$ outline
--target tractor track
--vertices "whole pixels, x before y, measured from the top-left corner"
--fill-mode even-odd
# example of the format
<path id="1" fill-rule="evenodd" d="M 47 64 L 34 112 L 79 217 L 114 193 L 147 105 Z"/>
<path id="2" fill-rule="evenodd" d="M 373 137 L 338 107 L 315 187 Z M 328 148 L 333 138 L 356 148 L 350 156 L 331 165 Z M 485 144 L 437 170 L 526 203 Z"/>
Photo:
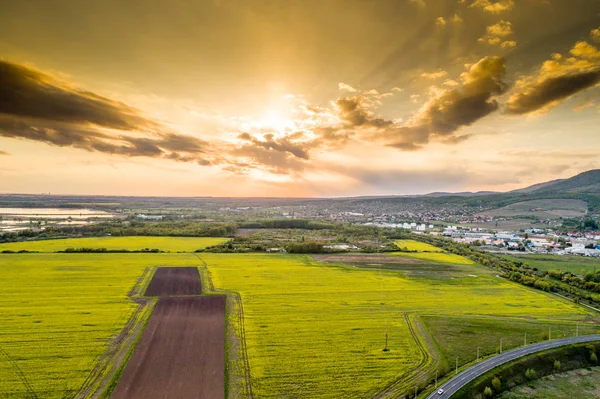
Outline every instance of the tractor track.
<path id="1" fill-rule="evenodd" d="M 404 318 L 414 342 L 420 354 L 419 362 L 415 365 L 412 371 L 401 376 L 387 385 L 381 390 L 373 396 L 373 399 L 380 399 L 400 395 L 399 391 L 403 389 L 408 389 L 407 386 L 413 381 L 415 385 L 425 381 L 429 378 L 433 370 L 437 368 L 439 361 L 439 357 L 435 348 L 431 344 L 431 353 L 436 354 L 432 356 L 423 343 L 410 317 L 411 313 L 404 313 Z M 422 327 L 421 329 L 424 335 L 426 333 Z"/>

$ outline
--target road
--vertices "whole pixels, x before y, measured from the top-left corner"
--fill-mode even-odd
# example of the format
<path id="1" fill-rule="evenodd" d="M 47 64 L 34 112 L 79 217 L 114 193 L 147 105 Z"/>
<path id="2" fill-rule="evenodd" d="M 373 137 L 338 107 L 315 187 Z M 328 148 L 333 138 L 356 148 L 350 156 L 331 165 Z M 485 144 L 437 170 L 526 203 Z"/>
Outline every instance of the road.
<path id="1" fill-rule="evenodd" d="M 600 341 L 600 335 L 592 335 L 588 336 L 584 336 L 546 341 L 517 348 L 492 357 L 480 362 L 473 366 L 463 371 L 439 387 L 431 394 L 426 399 L 448 399 L 455 393 L 468 383 L 498 366 L 524 356 L 549 349 L 571 344 L 595 341 Z M 440 388 L 445 391 L 440 396 L 437 392 Z"/>

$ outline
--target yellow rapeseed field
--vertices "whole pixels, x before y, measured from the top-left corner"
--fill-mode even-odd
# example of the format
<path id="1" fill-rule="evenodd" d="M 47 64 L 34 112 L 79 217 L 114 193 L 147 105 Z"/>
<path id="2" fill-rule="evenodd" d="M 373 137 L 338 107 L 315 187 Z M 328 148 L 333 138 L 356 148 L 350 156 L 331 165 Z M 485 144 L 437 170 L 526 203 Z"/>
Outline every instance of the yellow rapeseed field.
<path id="1" fill-rule="evenodd" d="M 145 269 L 158 266 L 197 266 L 209 274 L 216 289 L 239 293 L 243 310 L 243 321 L 233 307 L 229 309 L 230 327 L 245 338 L 252 390 L 255 398 L 364 398 L 375 394 L 393 381 L 401 381 L 393 387 L 400 393 L 413 387 L 412 378 L 415 368 L 431 370 L 436 367 L 423 325 L 443 331 L 445 318 L 452 319 L 447 331 L 457 331 L 461 318 L 487 317 L 498 320 L 497 329 L 506 329 L 505 320 L 518 318 L 525 323 L 584 323 L 597 318 L 580 307 L 496 277 L 480 266 L 458 267 L 445 277 L 438 273 L 435 278 L 405 276 L 401 271 L 364 269 L 318 263 L 308 256 L 280 254 L 67 254 L 42 253 L 38 254 L 0 254 L 0 397 L 14 399 L 33 397 L 27 392 L 32 390 L 41 398 L 57 399 L 74 396 L 102 355 L 136 308 L 127 295 Z M 244 373 L 236 347 L 230 347 L 232 357 L 228 371 L 232 378 Z M 488 333 L 485 329 L 478 329 L 469 339 Z M 445 354 L 453 352 L 453 346 L 441 346 Z M 389 351 L 384 352 L 386 331 Z"/>
<path id="2" fill-rule="evenodd" d="M 222 243 L 228 240 L 227 238 L 203 237 L 162 237 L 140 236 L 114 237 L 107 236 L 106 237 L 74 238 L 54 240 L 28 241 L 24 242 L 6 243 L 0 244 L 0 252 L 7 250 L 16 252 L 22 250 L 41 252 L 52 252 L 63 251 L 69 248 L 105 248 L 109 250 L 127 250 L 158 249 L 167 252 L 193 252 L 193 251 Z"/>
<path id="3" fill-rule="evenodd" d="M 337 398 L 363 398 L 376 393 L 388 383 L 409 374 L 421 359 L 414 340 L 410 334 L 404 314 L 462 316 L 466 315 L 517 316 L 564 321 L 584 320 L 589 314 L 577 306 L 555 300 L 547 294 L 539 293 L 485 273 L 477 277 L 467 276 L 441 281 L 405 278 L 397 272 L 358 269 L 318 264 L 307 257 L 284 255 L 245 254 L 237 255 L 200 254 L 211 272 L 215 287 L 239 292 L 243 303 L 245 332 L 254 393 L 257 398 L 302 397 Z M 389 352 L 383 352 L 386 330 L 389 335 Z"/>
<path id="4" fill-rule="evenodd" d="M 437 263 L 462 264 L 469 265 L 475 263 L 471 260 L 456 254 L 449 253 L 439 248 L 432 245 L 414 240 L 398 240 L 393 243 L 399 248 L 417 252 L 397 252 L 391 253 L 391 255 L 402 256 Z"/>

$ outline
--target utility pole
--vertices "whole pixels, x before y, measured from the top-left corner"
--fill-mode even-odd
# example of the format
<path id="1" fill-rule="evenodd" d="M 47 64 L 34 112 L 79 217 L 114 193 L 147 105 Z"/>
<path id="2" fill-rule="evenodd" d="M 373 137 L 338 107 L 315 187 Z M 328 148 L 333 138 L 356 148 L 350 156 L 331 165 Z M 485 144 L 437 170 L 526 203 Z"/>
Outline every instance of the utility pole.
<path id="1" fill-rule="evenodd" d="M 503 340 L 504 339 L 500 338 L 500 353 L 502 353 L 502 346 Z"/>
<path id="2" fill-rule="evenodd" d="M 576 326 L 576 337 L 578 337 L 579 323 L 577 323 Z"/>
<path id="3" fill-rule="evenodd" d="M 528 345 L 527 344 L 527 332 L 525 332 L 524 339 L 524 346 Z"/>
<path id="4" fill-rule="evenodd" d="M 458 357 L 456 357 L 456 363 L 455 374 L 459 373 L 458 372 Z"/>
<path id="5" fill-rule="evenodd" d="M 385 341 L 385 347 L 384 351 L 386 351 L 387 353 L 388 349 L 388 333 L 386 330 Z"/>
<path id="6" fill-rule="evenodd" d="M 551 340 L 551 327 L 549 327 L 549 340 Z"/>
<path id="7" fill-rule="evenodd" d="M 417 391 L 418 387 L 416 385 L 415 388 L 415 396 L 413 397 L 417 398 Z"/>
<path id="8" fill-rule="evenodd" d="M 480 352 L 480 347 L 477 347 L 477 362 L 479 362 Z"/>
<path id="9" fill-rule="evenodd" d="M 437 390 L 438 376 L 438 370 L 436 370 L 435 379 L 435 387 Z"/>

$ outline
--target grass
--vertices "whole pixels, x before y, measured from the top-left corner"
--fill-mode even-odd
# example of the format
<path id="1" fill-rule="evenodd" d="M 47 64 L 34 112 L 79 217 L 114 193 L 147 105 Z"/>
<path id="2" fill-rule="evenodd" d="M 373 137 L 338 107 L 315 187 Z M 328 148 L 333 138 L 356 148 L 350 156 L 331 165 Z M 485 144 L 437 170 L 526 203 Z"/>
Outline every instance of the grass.
<path id="1" fill-rule="evenodd" d="M 399 248 L 408 250 L 406 251 L 416 251 L 414 252 L 398 252 L 390 253 L 391 255 L 407 257 L 435 263 L 462 264 L 468 264 L 466 265 L 474 264 L 474 262 L 462 256 L 446 252 L 439 248 L 432 245 L 414 240 L 399 240 L 393 243 Z"/>
<path id="2" fill-rule="evenodd" d="M 0 252 L 5 250 L 18 251 L 23 250 L 39 252 L 52 252 L 63 251 L 69 248 L 105 248 L 111 250 L 141 250 L 145 248 L 158 249 L 168 252 L 190 252 L 226 242 L 228 238 L 200 237 L 151 237 L 147 236 L 125 237 L 109 237 L 77 238 L 73 238 L 57 240 L 51 240 L 31 241 L 0 244 Z"/>
<path id="3" fill-rule="evenodd" d="M 600 270 L 600 258 L 594 258 L 578 256 L 546 255 L 539 255 L 516 256 L 506 256 L 512 259 L 520 261 L 526 264 L 544 271 L 556 270 L 567 271 L 579 275 L 584 275 L 588 272 L 595 272 L 596 270 Z"/>
<path id="4" fill-rule="evenodd" d="M 444 357 L 453 363 L 455 358 L 459 357 L 459 364 L 467 363 L 477 359 L 477 347 L 480 347 L 480 356 L 499 354 L 501 338 L 503 351 L 524 345 L 526 332 L 527 336 L 527 343 L 534 343 L 549 339 L 549 334 L 553 339 L 575 336 L 577 328 L 576 322 L 566 320 L 562 322 L 541 316 L 536 318 L 519 317 L 481 316 L 460 316 L 462 317 L 432 315 L 420 317 L 430 334 L 434 337 Z M 579 330 L 579 335 L 600 334 L 600 325 L 580 323 Z"/>
<path id="5" fill-rule="evenodd" d="M 515 387 L 509 391 L 503 393 L 497 398 L 502 399 L 556 399 L 571 398 L 575 399 L 580 398 L 600 398 L 598 383 L 600 379 L 600 367 L 594 367 L 590 369 L 580 369 L 545 377 L 526 384 Z"/>
<path id="6" fill-rule="evenodd" d="M 518 335 L 530 325 L 571 326 L 591 320 L 593 316 L 580 307 L 496 277 L 480 266 L 431 265 L 428 275 L 413 275 L 394 270 L 363 269 L 345 265 L 324 265 L 307 256 L 283 254 L 68 254 L 0 254 L 0 350 L 0 398 L 27 399 L 29 386 L 41 398 L 55 399 L 73 396 L 132 314 L 136 305 L 126 296 L 146 268 L 160 266 L 197 266 L 210 275 L 216 289 L 239 293 L 244 317 L 230 307 L 228 330 L 244 337 L 254 397 L 259 399 L 284 397 L 359 398 L 372 396 L 388 384 L 398 380 L 393 396 L 412 389 L 415 367 L 432 371 L 438 366 L 431 354 L 436 352 L 419 326 L 424 323 L 446 361 L 458 351 L 466 351 L 491 334 Z M 229 349 L 235 364 L 227 369 L 233 381 L 241 381 L 244 371 L 242 345 L 230 345 Z M 387 331 L 389 351 L 383 352 Z"/>
<path id="7" fill-rule="evenodd" d="M 55 398 L 72 397 L 80 388 L 112 340 L 122 329 L 137 306 L 126 296 L 145 268 L 162 265 L 197 265 L 197 259 L 189 254 L 26 254 L 22 255 L 0 255 L 0 285 L 2 289 L 0 300 L 0 398 L 28 398 L 26 383 L 41 398 Z"/>

